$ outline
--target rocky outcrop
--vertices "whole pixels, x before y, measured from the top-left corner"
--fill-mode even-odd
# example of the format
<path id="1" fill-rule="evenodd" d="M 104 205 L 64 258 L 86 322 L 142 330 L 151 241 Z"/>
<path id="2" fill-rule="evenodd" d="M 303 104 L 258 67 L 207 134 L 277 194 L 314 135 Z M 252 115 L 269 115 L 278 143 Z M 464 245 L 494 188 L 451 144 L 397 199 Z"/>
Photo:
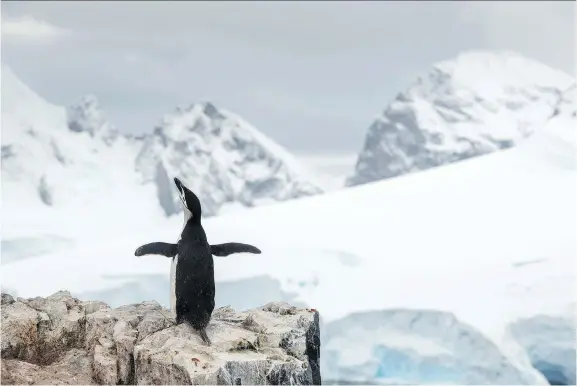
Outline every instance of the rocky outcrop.
<path id="1" fill-rule="evenodd" d="M 98 99 L 93 95 L 85 95 L 76 103 L 67 108 L 67 123 L 68 129 L 74 132 L 87 132 L 92 137 L 99 136 L 103 141 L 109 145 L 119 136 L 118 130 L 105 118 L 100 106 Z"/>
<path id="2" fill-rule="evenodd" d="M 153 301 L 119 307 L 114 309 L 102 302 L 77 300 L 64 290 L 45 298 L 15 299 L 7 294 L 2 294 L 2 325 L 1 330 L 2 384 L 282 384 L 321 384 L 319 363 L 320 351 L 319 316 L 315 310 L 299 309 L 284 303 L 270 303 L 263 307 L 242 312 L 226 307 L 216 309 L 207 330 L 213 346 L 204 345 L 198 334 L 184 324 L 174 325 L 169 312 Z"/>

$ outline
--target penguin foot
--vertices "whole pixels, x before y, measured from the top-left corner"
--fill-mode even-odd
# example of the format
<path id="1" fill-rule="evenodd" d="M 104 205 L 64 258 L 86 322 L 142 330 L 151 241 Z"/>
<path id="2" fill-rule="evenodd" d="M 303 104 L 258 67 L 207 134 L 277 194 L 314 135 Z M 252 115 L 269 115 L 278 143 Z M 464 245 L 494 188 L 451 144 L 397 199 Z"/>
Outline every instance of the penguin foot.
<path id="1" fill-rule="evenodd" d="M 200 329 L 202 330 L 198 330 L 200 336 L 204 342 L 207 346 L 211 346 L 211 341 L 208 336 L 205 329 Z"/>

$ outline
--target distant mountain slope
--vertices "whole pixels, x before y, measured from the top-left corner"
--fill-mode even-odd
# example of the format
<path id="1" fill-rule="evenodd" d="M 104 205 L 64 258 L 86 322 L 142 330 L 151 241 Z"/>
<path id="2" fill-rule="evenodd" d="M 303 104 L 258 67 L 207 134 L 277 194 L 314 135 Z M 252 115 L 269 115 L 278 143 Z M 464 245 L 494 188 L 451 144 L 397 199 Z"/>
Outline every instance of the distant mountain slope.
<path id="1" fill-rule="evenodd" d="M 2 65 L 2 155 L 3 217 L 17 220 L 25 210 L 31 210 L 39 221 L 51 211 L 69 211 L 72 216 L 80 207 L 93 209 L 96 215 L 119 211 L 114 202 L 122 202 L 122 214 L 114 213 L 114 217 L 168 215 L 179 212 L 180 208 L 175 199 L 172 177 L 179 176 L 196 190 L 205 205 L 205 216 L 216 215 L 225 204 L 235 204 L 246 207 L 320 193 L 320 189 L 289 154 L 253 127 L 231 113 L 216 110 L 211 104 L 199 104 L 166 117 L 163 122 L 153 133 L 140 137 L 123 136 L 105 117 L 95 96 L 85 96 L 77 103 L 67 108 L 51 104 L 36 94 L 17 77 L 8 66 Z"/>
<path id="2" fill-rule="evenodd" d="M 515 53 L 501 52 L 467 51 L 452 59 L 435 64 L 429 73 L 421 77 L 404 92 L 399 94 L 370 126 L 356 164 L 355 172 L 345 181 L 348 186 L 361 184 L 449 163 L 513 146 L 531 134 L 551 117 L 562 93 L 575 81 L 571 76 Z"/>
<path id="3" fill-rule="evenodd" d="M 2 169 L 3 197 L 16 207 L 22 206 L 29 207 L 39 204 L 51 207 L 69 207 L 81 205 L 103 206 L 108 200 L 102 199 L 134 185 L 127 176 L 133 174 L 134 155 L 130 154 L 127 138 L 115 137 L 113 127 L 98 113 L 97 101 L 87 97 L 68 111 L 63 107 L 52 105 L 37 95 L 18 79 L 8 67 L 2 66 Z"/>
<path id="4" fill-rule="evenodd" d="M 321 189 L 311 182 L 294 158 L 283 149 L 239 117 L 229 112 L 217 109 L 212 103 L 198 103 L 165 116 L 162 121 L 146 139 L 136 161 L 137 169 L 143 176 L 143 183 L 154 182 L 158 187 L 158 198 L 167 215 L 181 211 L 178 196 L 172 185 L 166 183 L 168 176 L 177 176 L 183 179 L 201 198 L 204 213 L 211 216 L 217 213 L 224 207 L 233 204 L 251 207 L 267 202 L 286 200 L 320 193 Z"/>

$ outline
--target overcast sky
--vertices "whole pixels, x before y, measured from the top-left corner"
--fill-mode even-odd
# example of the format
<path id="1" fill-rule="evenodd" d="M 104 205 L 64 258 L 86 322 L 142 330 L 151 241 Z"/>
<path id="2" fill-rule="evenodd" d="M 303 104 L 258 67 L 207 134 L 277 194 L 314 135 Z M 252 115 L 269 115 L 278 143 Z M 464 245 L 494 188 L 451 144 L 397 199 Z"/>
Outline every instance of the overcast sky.
<path id="1" fill-rule="evenodd" d="M 360 149 L 367 127 L 388 102 L 434 62 L 449 58 L 466 49 L 503 49 L 514 50 L 575 75 L 575 2 L 521 2 L 395 2 L 389 1 L 357 2 L 152 2 L 87 1 L 53 2 L 2 2 L 2 58 L 26 84 L 51 102 L 66 105 L 87 93 L 95 93 L 113 124 L 127 132 L 149 132 L 164 113 L 200 100 L 211 100 L 218 106 L 234 111 L 292 151 L 303 154 L 354 154 Z"/>

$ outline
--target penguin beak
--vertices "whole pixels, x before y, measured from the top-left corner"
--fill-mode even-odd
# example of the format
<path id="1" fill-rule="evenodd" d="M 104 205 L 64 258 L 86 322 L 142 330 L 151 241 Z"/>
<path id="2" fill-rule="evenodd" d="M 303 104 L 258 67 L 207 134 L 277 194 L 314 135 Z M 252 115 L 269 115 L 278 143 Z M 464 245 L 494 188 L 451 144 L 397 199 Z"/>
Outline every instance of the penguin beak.
<path id="1" fill-rule="evenodd" d="M 186 203 L 186 197 L 185 193 L 184 186 L 181 181 L 177 178 L 175 176 L 174 181 L 175 183 L 179 192 L 179 196 L 184 207 L 188 209 L 188 207 Z"/>
<path id="2" fill-rule="evenodd" d="M 180 191 L 184 190 L 182 188 L 183 185 L 179 179 L 175 177 L 174 180 L 174 181 L 176 185 L 178 190 Z"/>

